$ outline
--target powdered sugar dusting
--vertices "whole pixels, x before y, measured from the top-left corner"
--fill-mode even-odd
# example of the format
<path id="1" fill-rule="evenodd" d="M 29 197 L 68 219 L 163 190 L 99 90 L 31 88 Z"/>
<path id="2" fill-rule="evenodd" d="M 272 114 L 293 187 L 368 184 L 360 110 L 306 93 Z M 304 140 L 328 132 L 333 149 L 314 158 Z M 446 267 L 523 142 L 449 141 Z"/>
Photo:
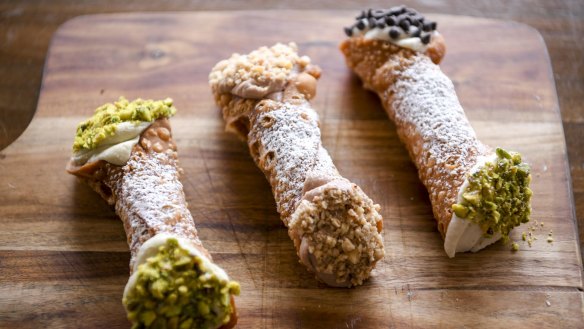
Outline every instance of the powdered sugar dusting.
<path id="1" fill-rule="evenodd" d="M 262 111 L 252 116 L 249 140 L 250 148 L 259 147 L 258 156 L 254 156 L 257 165 L 271 175 L 269 179 L 272 186 L 278 209 L 284 223 L 288 225 L 289 216 L 293 213 L 302 195 L 306 178 L 312 172 L 321 176 L 340 177 L 328 154 L 321 146 L 321 134 L 318 125 L 318 114 L 305 103 L 301 105 L 294 106 L 289 103 L 268 101 L 257 106 L 271 107 L 269 111 Z M 267 122 L 271 122 L 267 128 Z"/>
<path id="2" fill-rule="evenodd" d="M 132 269 L 138 251 L 143 243 L 158 233 L 167 233 L 186 238 L 196 244 L 201 245 L 193 219 L 187 207 L 182 185 L 178 179 L 179 175 L 177 161 L 167 153 L 145 152 L 139 149 L 135 149 L 128 163 L 123 167 L 118 167 L 107 164 L 108 172 L 105 184 L 110 187 L 116 198 L 115 206 L 116 212 L 123 221 L 132 255 L 130 265 Z"/>
<path id="3" fill-rule="evenodd" d="M 293 240 L 301 262 L 316 273 L 318 277 L 329 285 L 340 286 L 360 285 L 368 277 L 375 264 L 384 254 L 382 238 L 380 234 L 382 223 L 378 205 L 374 204 L 359 187 L 340 176 L 329 155 L 322 146 L 318 117 L 308 101 L 316 94 L 316 80 L 320 75 L 320 69 L 305 64 L 310 62 L 308 58 L 298 57 L 295 46 L 286 47 L 280 44 L 270 48 L 264 47 L 245 56 L 235 55 L 228 60 L 218 63 L 211 72 L 209 80 L 217 104 L 221 107 L 228 130 L 233 131 L 247 141 L 252 157 L 270 182 L 282 221 L 289 227 L 289 235 Z M 236 86 L 249 86 L 275 75 L 280 77 L 282 70 L 277 67 L 283 54 L 285 60 L 294 64 L 285 77 L 283 89 L 270 95 L 262 93 L 259 101 L 255 99 L 259 94 L 243 95 Z M 258 63 L 262 63 L 263 69 L 256 69 Z"/>
<path id="4" fill-rule="evenodd" d="M 360 38 L 349 38 L 342 43 L 341 49 L 345 55 L 347 63 L 361 78 L 365 87 L 374 91 L 380 96 L 382 103 L 390 117 L 396 124 L 398 132 L 418 170 L 419 177 L 428 190 L 439 231 L 444 236 L 452 215 L 451 207 L 456 201 L 458 192 L 465 179 L 466 175 L 476 162 L 479 156 L 484 156 L 490 153 L 490 148 L 481 143 L 470 125 L 458 100 L 452 83 L 431 60 L 432 55 L 405 51 L 385 42 Z M 436 50 L 444 48 L 443 40 L 436 40 Z"/>
<path id="5" fill-rule="evenodd" d="M 332 286 L 341 286 L 345 287 L 362 284 L 368 277 L 376 262 L 384 256 L 383 243 L 380 233 L 382 218 L 379 214 L 379 207 L 357 186 L 341 176 L 334 165 L 328 153 L 321 145 L 321 137 L 317 115 L 308 102 L 295 92 L 294 84 L 290 83 L 284 93 L 283 101 L 265 100 L 258 104 L 250 115 L 250 128 L 248 144 L 253 158 L 258 166 L 269 179 L 282 221 L 289 229 L 289 235 L 293 239 L 302 263 L 317 273 L 319 279 Z"/>
<path id="6" fill-rule="evenodd" d="M 446 166 L 442 169 L 446 171 L 457 171 L 470 169 L 469 156 L 477 154 L 470 149 L 480 146 L 473 129 L 468 121 L 456 95 L 452 82 L 442 72 L 437 65 L 433 64 L 427 56 L 414 56 L 412 64 L 399 74 L 400 78 L 387 91 L 393 94 L 392 108 L 394 109 L 393 119 L 400 125 L 412 125 L 416 131 L 422 138 L 422 149 L 426 154 L 427 158 L 435 158 L 437 163 L 446 162 L 457 166 Z"/>
<path id="7" fill-rule="evenodd" d="M 486 154 L 488 150 L 477 138 L 459 102 L 451 80 L 425 55 L 417 54 L 408 59 L 407 65 L 402 61 L 396 71 L 396 59 L 392 59 L 379 70 L 383 70 L 385 66 L 391 66 L 396 80 L 383 94 L 382 98 L 390 100 L 389 113 L 395 122 L 399 133 L 418 169 L 419 175 L 429 192 L 435 215 L 439 220 L 440 231 L 444 234 L 451 217 L 451 205 L 455 203 L 458 192 L 465 179 L 467 174 L 476 162 L 478 156 Z"/>

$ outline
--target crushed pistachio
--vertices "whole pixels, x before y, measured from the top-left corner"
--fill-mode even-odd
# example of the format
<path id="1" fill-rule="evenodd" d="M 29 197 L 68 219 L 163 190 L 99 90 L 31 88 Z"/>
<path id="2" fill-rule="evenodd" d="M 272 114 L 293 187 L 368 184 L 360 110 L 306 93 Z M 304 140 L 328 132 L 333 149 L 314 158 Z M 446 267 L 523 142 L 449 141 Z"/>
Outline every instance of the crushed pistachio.
<path id="1" fill-rule="evenodd" d="M 519 249 L 519 244 L 515 242 L 513 242 L 512 245 L 512 251 L 518 251 Z"/>
<path id="2" fill-rule="evenodd" d="M 230 299 L 232 295 L 239 295 L 240 287 L 237 282 L 222 279 L 206 268 L 202 259 L 198 256 L 193 255 L 181 247 L 176 239 L 170 237 L 164 245 L 160 246 L 157 254 L 151 257 L 138 267 L 136 283 L 127 294 L 123 300 L 128 314 L 128 318 L 133 324 L 132 328 L 178 328 L 182 329 L 199 328 L 216 328 L 229 322 L 232 311 Z"/>
<path id="3" fill-rule="evenodd" d="M 532 192 L 529 186 L 531 178 L 529 165 L 521 161 L 521 156 L 515 152 L 509 152 L 497 147 L 495 161 L 487 162 L 478 170 L 467 177 L 469 185 L 462 193 L 462 202 L 452 205 L 452 210 L 457 216 L 471 221 L 482 227 L 486 237 L 490 237 L 499 232 L 504 240 L 508 238 L 511 230 L 522 223 L 527 223 L 531 212 L 530 201 Z"/>
<path id="4" fill-rule="evenodd" d="M 547 242 L 549 243 L 553 243 L 554 241 L 553 235 L 553 231 L 552 230 L 548 233 Z"/>
<path id="5" fill-rule="evenodd" d="M 169 117 L 175 114 L 176 110 L 173 105 L 173 101 L 169 98 L 157 101 L 137 99 L 131 102 L 121 96 L 117 102 L 104 104 L 96 109 L 93 116 L 87 120 L 82 122 L 78 126 L 72 150 L 76 152 L 84 149 L 88 150 L 96 148 L 106 137 L 114 135 L 118 124 L 124 122 L 133 122 L 137 124 L 141 122 L 152 122 L 161 117 Z"/>

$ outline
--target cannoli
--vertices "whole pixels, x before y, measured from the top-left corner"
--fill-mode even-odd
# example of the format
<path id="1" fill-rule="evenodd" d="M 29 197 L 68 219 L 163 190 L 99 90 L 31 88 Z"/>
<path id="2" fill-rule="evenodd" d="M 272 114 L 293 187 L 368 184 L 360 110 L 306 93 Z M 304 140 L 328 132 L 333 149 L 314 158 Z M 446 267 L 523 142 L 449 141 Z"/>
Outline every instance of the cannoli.
<path id="1" fill-rule="evenodd" d="M 168 118 L 176 112 L 171 99 L 159 101 L 137 99 L 131 102 L 121 97 L 117 102 L 105 104 L 97 109 L 92 117 L 78 125 L 73 147 L 73 154 L 67 166 L 67 171 L 87 183 L 111 205 L 123 222 L 131 254 L 130 269 L 131 276 L 125 288 L 122 301 L 134 328 L 232 328 L 237 321 L 233 296 L 239 293 L 239 284 L 231 281 L 223 269 L 212 262 L 212 258 L 199 239 L 192 216 L 188 209 L 182 185 L 179 180 L 180 168 Z"/>
<path id="2" fill-rule="evenodd" d="M 371 9 L 360 14 L 353 25 L 345 28 L 348 38 L 341 43 L 340 49 L 345 56 L 347 65 L 360 77 L 365 88 L 377 93 L 390 118 L 395 122 L 399 136 L 416 166 L 422 183 L 426 186 L 440 233 L 444 239 L 444 249 L 449 257 L 454 257 L 456 252 L 477 251 L 495 242 L 501 238 L 507 239 L 512 228 L 529 221 L 531 192 L 529 185 L 531 179 L 529 166 L 522 161 L 519 153 L 506 151 L 501 148 L 492 148 L 482 143 L 471 126 L 458 99 L 452 82 L 440 69 L 438 65 L 445 53 L 445 41 L 436 28 L 436 23 L 428 20 L 415 10 L 402 6 L 384 10 Z"/>
<path id="3" fill-rule="evenodd" d="M 262 47 L 246 55 L 233 54 L 229 59 L 218 62 L 210 73 L 209 80 L 216 102 L 221 109 L 226 123 L 226 130 L 233 132 L 247 142 L 252 158 L 271 184 L 272 190 L 281 219 L 287 228 L 301 262 L 323 282 L 331 286 L 348 287 L 362 284 L 369 276 L 375 265 L 384 255 L 380 209 L 358 186 L 340 175 L 322 144 L 318 116 L 308 101 L 316 95 L 316 80 L 320 75 L 320 69 L 312 64 L 307 56 L 298 56 L 295 43 L 287 45 L 279 43 L 269 48 Z"/>

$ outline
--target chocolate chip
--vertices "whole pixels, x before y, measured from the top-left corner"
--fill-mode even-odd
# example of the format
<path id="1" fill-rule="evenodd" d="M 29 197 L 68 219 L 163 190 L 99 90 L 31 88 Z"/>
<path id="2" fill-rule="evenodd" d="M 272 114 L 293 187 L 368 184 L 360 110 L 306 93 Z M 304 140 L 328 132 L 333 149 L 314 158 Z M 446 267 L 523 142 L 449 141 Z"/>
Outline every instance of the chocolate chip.
<path id="1" fill-rule="evenodd" d="M 388 13 L 388 11 L 383 9 L 373 9 L 375 10 L 371 10 L 371 16 L 377 18 L 381 18 L 385 17 Z"/>
<path id="2" fill-rule="evenodd" d="M 377 24 L 377 23 L 376 19 L 371 17 L 371 18 L 368 19 L 368 27 L 371 28 L 375 28 Z"/>
<path id="3" fill-rule="evenodd" d="M 376 20 L 376 27 L 381 29 L 385 28 L 386 24 L 385 25 L 385 20 L 382 18 Z"/>
<path id="4" fill-rule="evenodd" d="M 419 28 L 415 27 L 411 27 L 409 32 L 411 37 L 420 37 L 421 31 Z"/>
<path id="5" fill-rule="evenodd" d="M 344 27 L 344 31 L 347 36 L 350 37 L 352 36 L 352 27 Z"/>
<path id="6" fill-rule="evenodd" d="M 388 26 L 392 26 L 396 25 L 396 21 L 395 17 L 390 16 L 386 16 L 388 17 L 385 17 L 385 21 Z"/>
<path id="7" fill-rule="evenodd" d="M 422 34 L 421 39 L 422 43 L 426 45 L 429 44 L 431 37 L 432 36 L 428 33 L 427 33 L 423 35 Z"/>
<path id="8" fill-rule="evenodd" d="M 361 11 L 360 15 L 359 15 L 354 19 L 359 20 L 367 17 L 367 16 L 365 11 Z"/>
<path id="9" fill-rule="evenodd" d="M 410 16 L 407 16 L 407 14 L 402 14 L 398 16 L 397 15 L 396 21 L 397 19 L 398 25 L 404 20 L 411 24 L 413 21 Z"/>
<path id="10" fill-rule="evenodd" d="M 399 26 L 402 27 L 403 30 L 407 32 L 410 26 L 410 21 L 406 19 L 402 19 L 399 23 Z"/>
<path id="11" fill-rule="evenodd" d="M 363 30 L 365 27 L 365 25 L 364 20 L 359 20 L 356 25 L 356 26 L 359 30 Z"/>
<path id="12" fill-rule="evenodd" d="M 431 28 L 432 30 L 436 30 L 437 28 L 437 22 L 431 22 Z"/>
<path id="13" fill-rule="evenodd" d="M 424 18 L 422 16 L 416 15 L 418 16 L 413 16 L 411 17 L 412 21 L 412 24 L 417 26 L 421 26 L 423 23 Z"/>
<path id="14" fill-rule="evenodd" d="M 397 6 L 390 8 L 389 13 L 391 15 L 397 15 L 401 14 L 406 11 L 406 7 L 403 5 L 399 6 Z"/>
<path id="15" fill-rule="evenodd" d="M 432 31 L 432 22 L 427 22 L 425 23 L 424 23 L 422 28 L 424 32 L 427 32 Z"/>
<path id="16" fill-rule="evenodd" d="M 392 39 L 396 39 L 400 36 L 400 32 L 398 28 L 394 26 L 395 27 L 391 27 L 389 31 L 389 35 Z"/>
<path id="17" fill-rule="evenodd" d="M 372 13 L 373 9 L 370 8 L 369 10 L 368 8 L 367 15 L 368 18 L 372 17 Z"/>

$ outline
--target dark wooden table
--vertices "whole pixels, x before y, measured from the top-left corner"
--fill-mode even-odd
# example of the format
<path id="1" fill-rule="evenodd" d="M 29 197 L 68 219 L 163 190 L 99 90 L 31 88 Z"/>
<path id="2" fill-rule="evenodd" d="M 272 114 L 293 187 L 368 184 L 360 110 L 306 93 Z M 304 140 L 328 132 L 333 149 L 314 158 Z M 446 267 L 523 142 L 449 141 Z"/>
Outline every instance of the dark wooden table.
<path id="1" fill-rule="evenodd" d="M 60 0 L 46 1 L 37 0 L 23 1 L 2 0 L 0 4 L 0 92 L 0 150 L 13 142 L 25 129 L 33 117 L 37 102 L 46 53 L 53 33 L 64 22 L 78 15 L 101 13 L 147 11 L 243 10 L 254 9 L 359 9 L 365 6 L 387 6 L 387 2 L 377 1 L 350 1 L 328 0 L 321 1 L 305 0 L 283 3 L 276 1 L 255 0 L 249 1 L 214 1 L 180 0 L 165 2 L 146 0 L 132 0 L 124 1 L 110 0 L 85 2 Z M 491 1 L 473 1 L 453 0 L 434 3 L 426 1 L 404 1 L 405 4 L 424 12 L 464 15 L 512 20 L 527 24 L 537 29 L 543 37 L 550 53 L 561 111 L 567 145 L 580 238 L 584 238 L 584 151 L 581 142 L 584 138 L 584 21 L 584 4 L 583 0 Z"/>
<path id="2" fill-rule="evenodd" d="M 1 0 L 0 5 L 0 94 L 0 151 L 13 142 L 25 129 L 33 117 L 36 107 L 44 62 L 51 37 L 60 24 L 76 16 L 99 13 L 149 11 L 245 10 L 260 9 L 359 9 L 365 6 L 386 6 L 387 2 L 380 1 L 304 0 L 285 3 L 265 0 L 239 1 L 224 1 L 178 0 L 167 2 L 148 0 L 131 0 L 123 1 L 111 0 L 84 2 L 68 0 L 54 0 L 49 2 L 38 0 L 21 1 Z M 407 5 L 424 12 L 464 15 L 513 20 L 530 25 L 538 30 L 546 42 L 552 63 L 562 116 L 568 152 L 580 241 L 584 239 L 584 149 L 581 142 L 584 137 L 584 2 L 580 0 L 558 0 L 472 1 L 458 0 L 442 1 L 433 3 L 421 1 L 402 1 Z"/>

